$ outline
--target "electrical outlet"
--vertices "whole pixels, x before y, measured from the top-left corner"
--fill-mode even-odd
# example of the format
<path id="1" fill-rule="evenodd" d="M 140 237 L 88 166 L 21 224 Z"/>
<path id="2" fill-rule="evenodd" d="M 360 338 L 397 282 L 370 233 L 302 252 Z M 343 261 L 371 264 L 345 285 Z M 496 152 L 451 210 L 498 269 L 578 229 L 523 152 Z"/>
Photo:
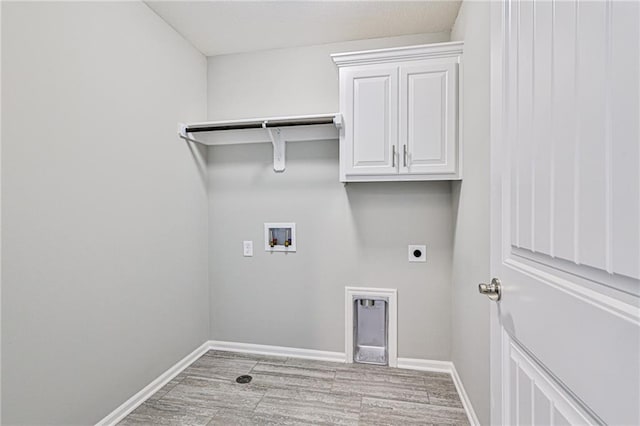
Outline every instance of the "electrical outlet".
<path id="1" fill-rule="evenodd" d="M 253 255 L 253 241 L 243 241 L 243 256 L 246 257 L 252 257 Z"/>
<path id="2" fill-rule="evenodd" d="M 426 262 L 426 245 L 408 245 L 408 262 Z"/>

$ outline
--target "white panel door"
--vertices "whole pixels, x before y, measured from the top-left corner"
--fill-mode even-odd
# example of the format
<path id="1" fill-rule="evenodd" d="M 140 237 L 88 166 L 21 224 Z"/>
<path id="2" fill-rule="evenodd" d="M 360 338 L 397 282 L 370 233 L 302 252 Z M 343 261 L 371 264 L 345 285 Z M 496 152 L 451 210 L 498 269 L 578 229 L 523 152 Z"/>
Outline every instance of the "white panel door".
<path id="1" fill-rule="evenodd" d="M 346 90 L 344 114 L 345 135 L 342 154 L 346 157 L 346 164 L 344 172 L 348 175 L 374 175 L 397 174 L 398 170 L 395 153 L 397 148 L 398 94 L 398 66 L 376 66 L 369 68 L 362 68 L 351 70 L 345 70 L 344 75 Z"/>
<path id="2" fill-rule="evenodd" d="M 492 145 L 491 234 L 492 274 L 502 281 L 502 299 L 491 307 L 491 370 L 492 424 L 587 424 L 640 425 L 640 164 L 639 101 L 640 2 L 602 1 L 508 1 L 492 5 Z"/>
<path id="3" fill-rule="evenodd" d="M 441 61 L 432 60 L 414 65 L 400 65 L 399 147 L 400 153 L 400 172 L 415 174 L 455 174 L 457 169 L 457 111 L 457 61 L 455 58 Z"/>

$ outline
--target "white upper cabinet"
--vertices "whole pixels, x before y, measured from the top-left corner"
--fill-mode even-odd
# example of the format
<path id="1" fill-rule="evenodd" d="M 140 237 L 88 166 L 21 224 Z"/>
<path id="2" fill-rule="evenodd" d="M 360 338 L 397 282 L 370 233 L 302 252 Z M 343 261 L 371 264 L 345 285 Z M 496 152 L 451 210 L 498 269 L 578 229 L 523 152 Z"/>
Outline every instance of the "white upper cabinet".
<path id="1" fill-rule="evenodd" d="M 381 66 L 371 69 L 363 69 L 357 66 L 346 70 L 345 91 L 352 95 L 345 98 L 346 110 L 351 112 L 349 119 L 350 131 L 341 134 L 341 142 L 346 149 L 341 151 L 341 162 L 345 167 L 345 172 L 350 175 L 388 175 L 397 173 L 397 164 L 395 155 L 398 139 L 398 71 L 396 66 Z M 357 141 L 366 141 L 366 143 L 357 143 Z"/>
<path id="2" fill-rule="evenodd" d="M 340 138 L 340 178 L 342 182 L 415 180 L 444 180 L 461 178 L 461 153 L 459 129 L 459 103 L 460 89 L 458 78 L 462 61 L 462 42 L 428 45 L 331 55 L 340 69 L 340 109 L 343 116 L 343 127 Z"/>
<path id="3" fill-rule="evenodd" d="M 403 159 L 400 173 L 435 175 L 451 175 L 456 178 L 458 166 L 457 115 L 457 64 L 453 62 L 439 62 L 426 60 L 419 63 L 400 66 L 399 115 L 399 139 L 402 146 Z"/>

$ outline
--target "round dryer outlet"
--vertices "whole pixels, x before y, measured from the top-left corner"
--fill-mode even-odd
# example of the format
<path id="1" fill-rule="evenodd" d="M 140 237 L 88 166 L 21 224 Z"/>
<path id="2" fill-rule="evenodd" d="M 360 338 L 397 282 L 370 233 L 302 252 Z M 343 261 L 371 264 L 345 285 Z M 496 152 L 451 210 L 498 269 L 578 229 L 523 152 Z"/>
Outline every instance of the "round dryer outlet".
<path id="1" fill-rule="evenodd" d="M 426 245 L 408 245 L 408 262 L 426 262 Z"/>

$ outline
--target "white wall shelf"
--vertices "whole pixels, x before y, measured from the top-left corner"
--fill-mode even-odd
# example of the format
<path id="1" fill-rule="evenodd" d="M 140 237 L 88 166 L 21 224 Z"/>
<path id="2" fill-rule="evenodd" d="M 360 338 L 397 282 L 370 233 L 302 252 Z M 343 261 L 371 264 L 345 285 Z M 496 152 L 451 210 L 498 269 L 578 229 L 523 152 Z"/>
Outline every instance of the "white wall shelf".
<path id="1" fill-rule="evenodd" d="M 235 120 L 189 123 L 180 123 L 178 133 L 181 138 L 185 140 L 209 146 L 254 143 L 272 143 L 274 155 L 274 171 L 279 172 L 285 171 L 286 142 L 325 140 L 339 139 L 339 130 L 342 126 L 342 116 L 338 113 L 324 114 Z"/>

